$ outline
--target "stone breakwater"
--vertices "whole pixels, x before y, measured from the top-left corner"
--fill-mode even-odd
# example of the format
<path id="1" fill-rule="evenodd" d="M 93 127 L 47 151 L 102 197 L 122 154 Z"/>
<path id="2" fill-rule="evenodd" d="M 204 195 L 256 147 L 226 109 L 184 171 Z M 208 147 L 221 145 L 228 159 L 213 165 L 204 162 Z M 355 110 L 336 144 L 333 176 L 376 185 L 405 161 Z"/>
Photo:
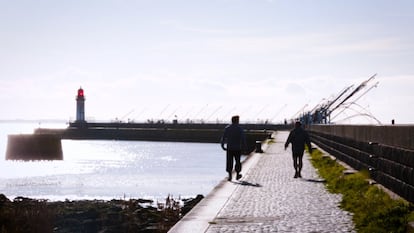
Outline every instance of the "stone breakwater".
<path id="1" fill-rule="evenodd" d="M 119 232 L 166 232 L 183 216 L 204 197 L 202 195 L 192 198 L 179 201 L 169 197 L 162 203 L 155 203 L 151 200 L 139 199 L 102 201 L 98 200 L 93 200 L 54 202 L 18 197 L 11 201 L 0 193 L 0 226 L 1 232 L 7 233 L 46 232 L 65 233 L 78 232 L 91 233 L 100 232 L 104 233 Z"/>
<path id="2" fill-rule="evenodd" d="M 9 135 L 6 155 L 6 159 L 11 160 L 63 160 L 63 155 L 61 143 L 60 139 L 81 140 L 117 140 L 140 141 L 189 142 L 212 143 L 219 143 L 223 133 L 224 126 L 219 130 L 216 125 L 207 125 L 213 128 L 206 128 L 206 126 L 198 125 L 197 128 L 191 124 L 183 126 L 179 125 L 167 125 L 161 125 L 156 128 L 143 128 L 134 128 L 138 124 L 126 124 L 105 125 L 105 127 L 98 127 L 92 124 L 88 124 L 78 128 L 72 127 L 64 129 L 48 129 L 40 128 L 35 130 L 34 134 L 20 135 Z M 272 132 L 265 130 L 257 130 L 254 129 L 245 131 L 247 148 L 242 153 L 247 155 L 256 149 L 256 142 L 260 142 L 268 138 Z"/>

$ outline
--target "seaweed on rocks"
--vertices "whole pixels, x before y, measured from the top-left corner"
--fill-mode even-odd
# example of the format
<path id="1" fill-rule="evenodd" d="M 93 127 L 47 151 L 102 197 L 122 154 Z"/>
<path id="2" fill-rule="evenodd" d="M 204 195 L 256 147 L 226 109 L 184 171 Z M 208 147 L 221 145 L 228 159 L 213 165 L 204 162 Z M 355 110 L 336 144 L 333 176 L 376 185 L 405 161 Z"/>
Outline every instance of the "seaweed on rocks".
<path id="1" fill-rule="evenodd" d="M 47 233 L 51 232 L 58 233 L 68 233 L 72 232 L 93 233 L 98 232 L 102 233 L 123 232 L 166 232 L 203 198 L 201 194 L 195 198 L 191 198 L 180 201 L 168 196 L 165 201 L 154 205 L 152 200 L 139 199 L 121 200 L 112 200 L 108 201 L 98 200 L 63 201 L 51 202 L 44 200 L 33 199 L 22 197 L 18 197 L 11 201 L 4 195 L 0 193 L 0 233 L 23 233 L 32 232 Z"/>
<path id="2" fill-rule="evenodd" d="M 189 212 L 194 206 L 204 198 L 204 196 L 199 194 L 194 198 L 183 199 L 184 203 L 184 204 L 182 208 L 181 209 L 181 213 L 183 216 Z"/>

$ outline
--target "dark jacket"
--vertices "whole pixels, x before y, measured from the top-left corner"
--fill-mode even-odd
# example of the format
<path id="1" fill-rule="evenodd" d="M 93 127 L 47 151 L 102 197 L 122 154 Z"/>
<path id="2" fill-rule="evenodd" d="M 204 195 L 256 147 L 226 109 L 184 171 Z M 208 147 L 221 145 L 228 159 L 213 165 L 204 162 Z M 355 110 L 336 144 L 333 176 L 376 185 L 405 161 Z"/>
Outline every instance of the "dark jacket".
<path id="1" fill-rule="evenodd" d="M 307 145 L 310 151 L 312 150 L 309 136 L 307 132 L 301 127 L 296 127 L 298 128 L 293 129 L 290 133 L 285 144 L 285 148 L 288 147 L 289 143 L 292 143 L 292 151 L 294 154 L 297 153 L 303 153 L 303 152 L 305 148 L 305 144 Z"/>
<path id="2" fill-rule="evenodd" d="M 238 124 L 232 124 L 225 127 L 223 135 L 221 139 L 221 145 L 224 150 L 241 150 L 239 151 L 246 149 L 246 140 L 245 136 L 244 131 Z M 224 144 L 227 144 L 227 148 L 224 147 Z"/>

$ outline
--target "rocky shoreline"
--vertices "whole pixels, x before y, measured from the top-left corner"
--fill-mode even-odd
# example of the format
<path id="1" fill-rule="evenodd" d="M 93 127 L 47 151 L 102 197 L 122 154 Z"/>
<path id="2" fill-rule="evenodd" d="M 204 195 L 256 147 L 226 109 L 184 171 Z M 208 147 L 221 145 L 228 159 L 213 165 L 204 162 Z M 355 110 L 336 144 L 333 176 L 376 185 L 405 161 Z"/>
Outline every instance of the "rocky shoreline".
<path id="1" fill-rule="evenodd" d="M 70 233 L 74 232 L 91 233 L 140 232 L 166 232 L 201 200 L 204 196 L 198 195 L 194 198 L 179 200 L 167 197 L 163 203 L 142 199 L 117 200 L 105 201 L 100 200 L 62 201 L 50 202 L 47 200 L 41 200 L 22 197 L 18 197 L 11 201 L 4 195 L 0 193 L 0 233 L 40 232 L 45 233 L 51 232 L 60 233 Z"/>

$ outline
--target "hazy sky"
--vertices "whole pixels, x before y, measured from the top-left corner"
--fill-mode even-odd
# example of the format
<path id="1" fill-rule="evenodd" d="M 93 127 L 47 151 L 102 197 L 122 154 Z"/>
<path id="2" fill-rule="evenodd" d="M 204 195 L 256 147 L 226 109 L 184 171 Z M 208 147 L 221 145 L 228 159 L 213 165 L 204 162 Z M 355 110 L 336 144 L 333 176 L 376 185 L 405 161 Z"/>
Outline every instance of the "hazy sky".
<path id="1" fill-rule="evenodd" d="M 202 118 L 209 121 L 226 120 L 233 114 L 240 114 L 242 120 L 256 121 L 266 119 L 277 122 L 290 118 L 307 104 L 306 110 L 310 110 L 324 98 L 330 99 L 351 84 L 357 85 L 377 73 L 375 81 L 380 83 L 358 101 L 353 110 L 336 119 L 349 117 L 358 112 L 369 112 L 386 125 L 393 119 L 398 123 L 414 123 L 414 0 L 296 0 L 292 1 L 264 0 L 209 0 L 202 1 L 150 0 L 88 1 L 0 0 L 0 119 L 26 119 L 53 118 L 69 120 L 75 118 L 75 95 L 80 85 L 85 91 L 87 120 L 134 119 L 138 121 L 147 119 Z M 368 118 L 355 119 L 349 123 L 362 122 Z"/>

